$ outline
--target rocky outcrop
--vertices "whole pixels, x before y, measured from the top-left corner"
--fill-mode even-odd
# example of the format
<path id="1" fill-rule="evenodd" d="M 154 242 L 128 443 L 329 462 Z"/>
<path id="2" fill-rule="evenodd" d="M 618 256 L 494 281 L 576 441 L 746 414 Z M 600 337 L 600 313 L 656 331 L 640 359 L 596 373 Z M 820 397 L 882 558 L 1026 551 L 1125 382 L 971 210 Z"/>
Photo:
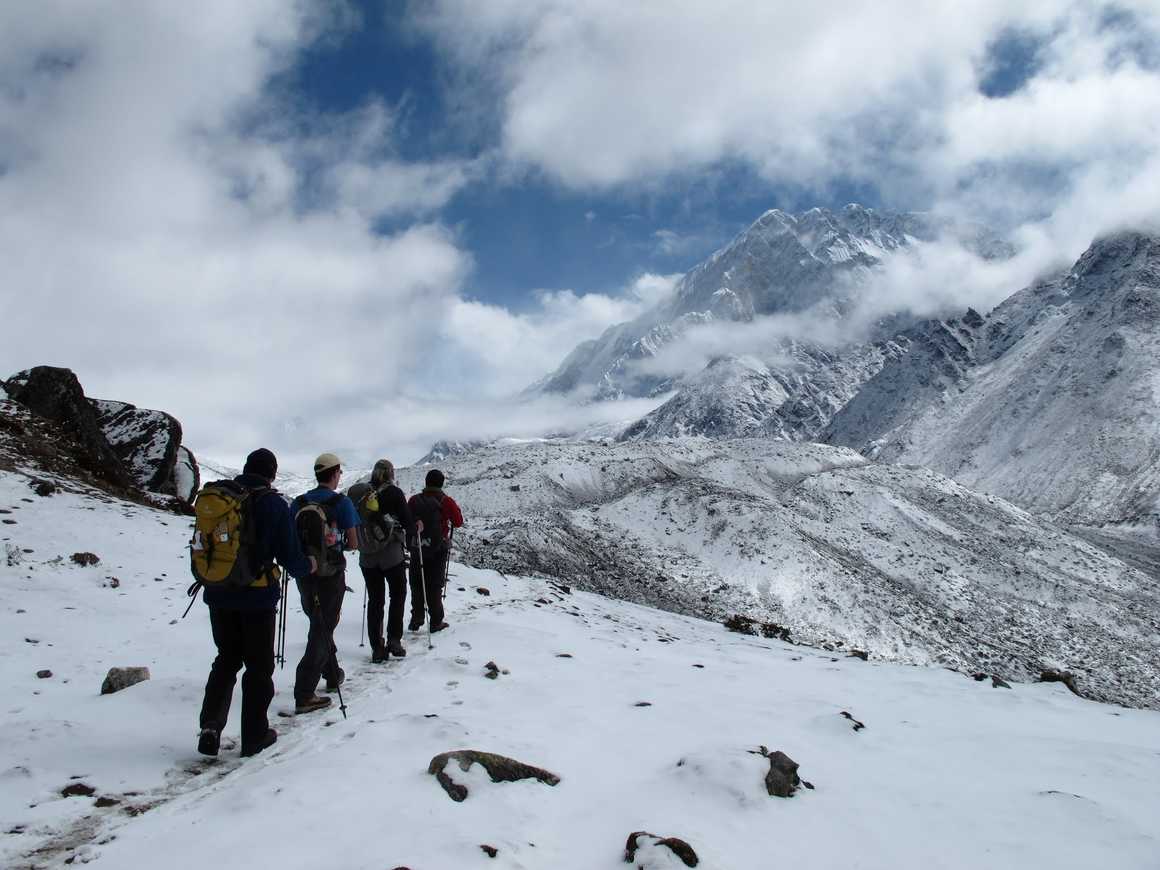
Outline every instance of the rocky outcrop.
<path id="1" fill-rule="evenodd" d="M 181 446 L 181 423 L 165 412 L 141 409 L 125 402 L 88 399 L 76 375 L 68 369 L 40 365 L 0 382 L 0 465 L 12 468 L 33 466 L 57 476 L 57 481 L 70 479 L 97 487 L 117 496 L 157 505 L 165 502 L 145 493 L 176 496 L 180 503 L 170 505 L 184 512 L 201 484 L 197 461 L 189 450 Z M 44 486 L 57 486 L 49 480 Z"/>
<path id="2" fill-rule="evenodd" d="M 177 494 L 174 477 L 182 435 L 181 425 L 173 416 L 161 411 L 141 409 L 131 404 L 117 401 L 89 399 L 96 412 L 100 426 L 106 438 L 137 485 L 148 491 Z"/>
<path id="3" fill-rule="evenodd" d="M 98 413 L 85 396 L 76 375 L 69 369 L 46 366 L 38 366 L 15 375 L 4 384 L 5 391 L 11 399 L 27 408 L 34 414 L 55 424 L 55 428 L 71 443 L 74 455 L 80 465 L 99 479 L 118 488 L 132 488 L 134 482 L 117 454 L 110 445 L 101 426 Z"/>

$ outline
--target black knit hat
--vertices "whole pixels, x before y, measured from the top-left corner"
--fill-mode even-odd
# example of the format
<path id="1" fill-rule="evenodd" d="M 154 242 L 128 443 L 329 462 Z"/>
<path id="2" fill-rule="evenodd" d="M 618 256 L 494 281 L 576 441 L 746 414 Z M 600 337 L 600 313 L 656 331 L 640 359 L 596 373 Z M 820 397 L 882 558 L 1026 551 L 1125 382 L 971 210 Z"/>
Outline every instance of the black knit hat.
<path id="1" fill-rule="evenodd" d="M 432 469 L 427 474 L 425 480 L 425 484 L 427 488 L 441 489 L 445 481 L 445 475 L 438 469 Z"/>
<path id="2" fill-rule="evenodd" d="M 259 448 L 248 455 L 243 469 L 243 473 L 256 475 L 271 481 L 276 477 L 277 469 L 277 461 L 275 455 L 269 450 L 265 448 Z"/>

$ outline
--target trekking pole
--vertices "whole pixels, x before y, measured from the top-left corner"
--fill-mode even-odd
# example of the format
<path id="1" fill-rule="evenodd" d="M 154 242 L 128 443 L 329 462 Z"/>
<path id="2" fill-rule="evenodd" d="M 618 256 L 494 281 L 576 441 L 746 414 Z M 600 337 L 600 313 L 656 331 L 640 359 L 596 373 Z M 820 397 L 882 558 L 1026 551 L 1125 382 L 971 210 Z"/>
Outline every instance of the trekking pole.
<path id="1" fill-rule="evenodd" d="M 278 657 L 281 669 L 284 669 L 285 661 L 286 628 L 287 622 L 287 607 L 288 584 L 283 583 L 280 605 L 279 622 Z"/>
<path id="2" fill-rule="evenodd" d="M 433 649 L 432 636 L 432 628 L 430 604 L 427 600 L 427 590 L 425 582 L 425 576 L 424 561 L 422 551 L 422 543 L 420 540 L 418 548 L 418 552 L 420 571 L 421 585 L 424 595 L 424 602 L 427 613 L 428 639 L 428 650 Z"/>
<path id="3" fill-rule="evenodd" d="M 453 545 L 454 535 L 454 527 L 450 527 L 447 554 L 444 566 L 442 597 L 445 601 L 448 583 L 450 557 Z"/>
<path id="4" fill-rule="evenodd" d="M 367 621 L 367 600 L 368 592 L 366 584 L 364 582 L 364 595 L 362 609 L 362 623 L 360 629 L 360 648 L 365 647 L 364 638 Z"/>
<path id="5" fill-rule="evenodd" d="M 339 708 L 345 721 L 347 719 L 346 706 L 344 702 L 341 687 L 341 682 L 336 686 L 339 700 Z"/>
<path id="6" fill-rule="evenodd" d="M 282 613 L 285 603 L 285 595 L 280 596 L 278 611 L 276 613 L 276 625 L 277 629 L 274 647 L 275 657 L 275 663 L 281 665 L 282 661 L 281 656 L 281 649 Z"/>

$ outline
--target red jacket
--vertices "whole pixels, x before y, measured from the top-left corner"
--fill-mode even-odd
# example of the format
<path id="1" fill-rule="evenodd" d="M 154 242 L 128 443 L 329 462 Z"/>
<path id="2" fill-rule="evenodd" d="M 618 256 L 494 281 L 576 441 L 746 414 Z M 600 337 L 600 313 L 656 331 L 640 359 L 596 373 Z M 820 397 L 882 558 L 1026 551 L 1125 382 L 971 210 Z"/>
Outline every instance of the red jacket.
<path id="1" fill-rule="evenodd" d="M 451 529 L 460 527 L 464 525 L 463 515 L 456 501 L 440 489 L 425 488 L 421 493 L 413 495 L 409 500 L 408 505 L 412 512 L 417 518 L 422 512 L 416 502 L 422 495 L 435 495 L 439 497 L 441 507 L 440 512 L 441 534 L 443 542 L 449 540 Z M 430 530 L 424 529 L 424 537 L 430 534 Z"/>

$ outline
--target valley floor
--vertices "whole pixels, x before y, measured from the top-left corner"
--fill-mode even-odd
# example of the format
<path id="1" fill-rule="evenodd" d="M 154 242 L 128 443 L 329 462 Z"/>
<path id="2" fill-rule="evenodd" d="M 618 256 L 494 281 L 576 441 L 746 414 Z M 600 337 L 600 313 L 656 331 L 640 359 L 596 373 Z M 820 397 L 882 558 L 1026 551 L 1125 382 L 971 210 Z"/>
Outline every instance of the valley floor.
<path id="1" fill-rule="evenodd" d="M 703 868 L 798 866 L 816 868 L 1157 868 L 1160 856 L 1160 713 L 1093 703 L 1050 683 L 997 688 L 946 670 L 874 662 L 727 632 L 717 624 L 568 590 L 552 582 L 454 566 L 447 607 L 452 629 L 434 636 L 407 634 L 408 658 L 374 666 L 358 641 L 362 578 L 354 571 L 337 642 L 347 674 L 345 721 L 337 710 L 290 718 L 292 667 L 305 643 L 305 620 L 292 602 L 286 670 L 277 672 L 272 721 L 281 736 L 273 749 L 243 762 L 236 755 L 238 692 L 221 756 L 209 760 L 195 753 L 198 708 L 213 649 L 202 603 L 181 621 L 188 579 L 185 518 L 69 492 L 38 498 L 20 473 L 0 472 L 0 545 L 0 669 L 7 691 L 0 716 L 0 865 L 11 867 L 199 868 L 234 867 L 450 870 L 474 867 L 590 870 L 623 866 L 624 841 L 633 830 L 683 838 L 696 850 Z M 480 769 L 447 769 L 471 791 L 464 803 L 453 802 L 426 769 L 433 755 L 465 748 L 501 753 L 559 774 L 560 784 L 490 782 Z M 760 745 L 789 754 L 812 787 L 787 800 L 767 796 Z M 113 695 L 98 696 L 108 667 L 148 665 L 153 679 Z M 684 867 L 665 849 L 638 852 L 638 867 Z M 97 553 L 100 564 L 82 569 L 68 560 L 78 550 Z M 82 782 L 93 794 L 62 798 L 62 788 Z M 484 676 L 488 661 L 503 671 L 494 681 Z"/>

